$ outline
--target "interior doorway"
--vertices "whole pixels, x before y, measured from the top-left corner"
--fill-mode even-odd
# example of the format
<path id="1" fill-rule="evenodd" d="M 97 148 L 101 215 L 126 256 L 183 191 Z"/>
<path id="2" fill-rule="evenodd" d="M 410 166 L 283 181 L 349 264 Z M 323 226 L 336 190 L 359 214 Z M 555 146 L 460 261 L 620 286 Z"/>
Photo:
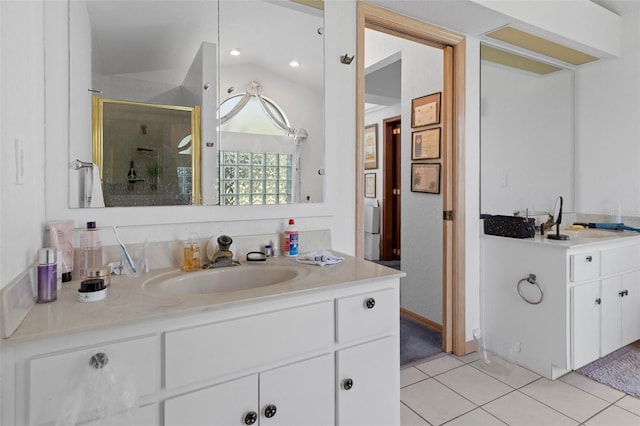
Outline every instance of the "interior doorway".
<path id="1" fill-rule="evenodd" d="M 384 261 L 401 261 L 401 179 L 402 167 L 401 156 L 401 115 L 383 120 L 383 198 L 382 207 L 381 250 L 380 259 Z"/>
<path id="2" fill-rule="evenodd" d="M 473 348 L 465 340 L 464 281 L 464 169 L 457 166 L 462 164 L 460 156 L 464 132 L 464 96 L 465 42 L 464 37 L 448 30 L 363 2 L 358 2 L 357 74 L 356 153 L 356 256 L 363 257 L 364 250 L 363 209 L 364 192 L 362 174 L 364 170 L 363 147 L 364 117 L 364 41 L 365 27 L 391 35 L 442 49 L 444 57 L 444 79 L 442 93 L 442 114 L 444 118 L 442 129 L 442 173 L 440 177 L 440 189 L 442 193 L 442 325 L 442 350 L 459 355 L 465 354 Z"/>

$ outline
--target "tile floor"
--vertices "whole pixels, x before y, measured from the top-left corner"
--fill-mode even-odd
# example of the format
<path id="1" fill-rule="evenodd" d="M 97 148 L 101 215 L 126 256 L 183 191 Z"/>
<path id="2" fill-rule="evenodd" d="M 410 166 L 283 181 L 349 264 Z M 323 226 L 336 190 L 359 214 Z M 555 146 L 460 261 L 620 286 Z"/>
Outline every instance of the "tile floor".
<path id="1" fill-rule="evenodd" d="M 544 426 L 580 425 L 589 426 L 609 425 L 614 426 L 640 426 L 640 399 L 633 397 L 591 380 L 575 372 L 570 373 L 553 382 L 521 367 L 498 361 L 484 368 L 475 352 L 462 358 L 445 354 L 404 366 L 401 370 L 401 426 L 448 425 L 452 426 L 519 425 Z"/>

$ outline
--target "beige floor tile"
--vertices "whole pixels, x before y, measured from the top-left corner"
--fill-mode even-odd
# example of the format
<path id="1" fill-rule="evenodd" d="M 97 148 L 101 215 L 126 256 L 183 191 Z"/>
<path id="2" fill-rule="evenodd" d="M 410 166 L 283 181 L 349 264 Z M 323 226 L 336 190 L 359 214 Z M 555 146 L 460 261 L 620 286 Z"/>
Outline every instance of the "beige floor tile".
<path id="1" fill-rule="evenodd" d="M 590 379 L 584 375 L 574 372 L 572 372 L 558 379 L 559 380 L 569 384 L 585 391 L 595 396 L 605 400 L 611 403 L 615 402 L 624 397 L 624 393 Z"/>
<path id="2" fill-rule="evenodd" d="M 479 359 L 479 355 L 477 351 L 463 356 L 455 356 L 456 358 L 457 359 L 467 364 L 475 361 Z"/>
<path id="3" fill-rule="evenodd" d="M 636 426 L 640 425 L 640 417 L 632 413 L 614 405 L 612 405 L 584 423 L 587 426 Z"/>
<path id="4" fill-rule="evenodd" d="M 640 416 L 640 399 L 627 395 L 620 400 L 614 405 L 616 405 L 639 416 Z"/>
<path id="5" fill-rule="evenodd" d="M 478 408 L 453 420 L 444 426 L 504 426 L 504 423 L 482 409 Z"/>
<path id="6" fill-rule="evenodd" d="M 440 383 L 431 378 L 406 387 L 401 389 L 401 400 L 414 411 L 433 425 L 439 425 L 474 409 L 476 406 Z"/>
<path id="7" fill-rule="evenodd" d="M 608 406 L 609 403 L 586 392 L 561 381 L 557 380 L 553 381 L 542 377 L 541 379 L 526 386 L 519 390 L 525 394 L 580 422 L 583 422 Z"/>
<path id="8" fill-rule="evenodd" d="M 485 410 L 499 419 L 511 426 L 539 426 L 543 425 L 564 426 L 574 426 L 578 424 L 576 421 L 564 415 L 518 391 L 515 391 L 483 406 Z"/>
<path id="9" fill-rule="evenodd" d="M 401 369 L 400 374 L 400 384 L 401 388 L 417 382 L 425 379 L 430 377 L 428 375 L 414 367 L 407 368 Z"/>
<path id="10" fill-rule="evenodd" d="M 514 390 L 513 388 L 468 365 L 464 366 L 451 370 L 437 376 L 435 379 L 461 395 L 477 405 L 482 405 Z"/>
<path id="11" fill-rule="evenodd" d="M 501 381 L 516 389 L 526 385 L 540 378 L 541 376 L 520 366 L 511 364 L 499 358 L 494 357 L 491 364 L 482 364 L 481 360 L 476 361 L 471 364 L 472 366 Z"/>
<path id="12" fill-rule="evenodd" d="M 446 355 L 426 362 L 415 366 L 417 368 L 430 376 L 434 376 L 466 364 L 450 355 Z"/>
<path id="13" fill-rule="evenodd" d="M 405 405 L 401 404 L 400 412 L 401 418 L 401 426 L 430 426 L 427 422 Z"/>

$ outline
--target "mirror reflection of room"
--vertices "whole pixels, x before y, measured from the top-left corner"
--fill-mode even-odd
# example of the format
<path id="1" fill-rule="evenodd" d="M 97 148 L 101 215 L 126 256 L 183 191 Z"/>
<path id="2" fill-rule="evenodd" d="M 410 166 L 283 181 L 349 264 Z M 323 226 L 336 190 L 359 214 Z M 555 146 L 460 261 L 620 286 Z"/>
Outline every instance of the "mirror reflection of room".
<path id="1" fill-rule="evenodd" d="M 228 1 L 155 1 L 137 0 L 122 2 L 97 0 L 70 2 L 70 113 L 74 118 L 70 124 L 69 157 L 86 163 L 99 158 L 106 164 L 93 164 L 103 178 L 121 167 L 130 168 L 133 160 L 136 180 L 101 182 L 106 206 L 213 205 L 288 204 L 302 202 L 322 202 L 324 198 L 324 100 L 323 10 L 321 2 L 314 2 L 311 6 L 288 0 L 271 1 L 253 0 L 240 2 Z M 200 109 L 200 158 L 192 162 L 190 198 L 179 192 L 175 183 L 165 187 L 163 196 L 151 195 L 159 186 L 150 182 L 174 174 L 172 163 L 154 170 L 153 163 L 162 164 L 147 151 L 125 152 L 127 158 L 110 157 L 105 153 L 92 151 L 92 96 L 111 100 Z M 269 105 L 262 106 L 266 120 L 276 123 L 282 139 L 275 148 L 261 141 L 256 132 L 244 130 L 245 136 L 234 135 L 220 138 L 221 131 L 228 135 L 219 120 L 225 115 L 219 109 L 220 103 L 243 94 L 255 82 Z M 69 170 L 69 207 L 100 207 L 100 203 L 90 203 L 92 181 L 87 169 Z M 221 149 L 237 153 L 257 154 L 251 161 L 248 179 L 243 182 L 237 170 L 233 182 L 221 186 L 219 179 L 225 177 Z M 236 202 L 220 203 L 231 190 Z M 249 141 L 249 149 L 235 142 L 238 137 Z M 285 167 L 268 169 L 274 158 Z M 269 177 L 285 177 L 285 184 Z M 288 49 L 273 49 L 285 42 Z M 247 196 L 237 198 L 242 189 Z M 105 174 L 101 167 L 110 168 Z"/>

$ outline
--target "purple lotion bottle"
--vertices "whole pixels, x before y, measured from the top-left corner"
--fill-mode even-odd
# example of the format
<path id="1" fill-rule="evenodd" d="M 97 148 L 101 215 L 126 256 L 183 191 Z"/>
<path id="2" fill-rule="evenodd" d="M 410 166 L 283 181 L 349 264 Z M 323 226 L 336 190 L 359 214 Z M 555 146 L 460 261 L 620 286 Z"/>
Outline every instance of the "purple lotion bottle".
<path id="1" fill-rule="evenodd" d="M 54 301 L 57 299 L 57 269 L 56 250 L 52 248 L 44 248 L 39 250 L 38 255 L 38 265 L 37 270 L 38 278 L 37 301 L 39 303 L 46 303 Z"/>

